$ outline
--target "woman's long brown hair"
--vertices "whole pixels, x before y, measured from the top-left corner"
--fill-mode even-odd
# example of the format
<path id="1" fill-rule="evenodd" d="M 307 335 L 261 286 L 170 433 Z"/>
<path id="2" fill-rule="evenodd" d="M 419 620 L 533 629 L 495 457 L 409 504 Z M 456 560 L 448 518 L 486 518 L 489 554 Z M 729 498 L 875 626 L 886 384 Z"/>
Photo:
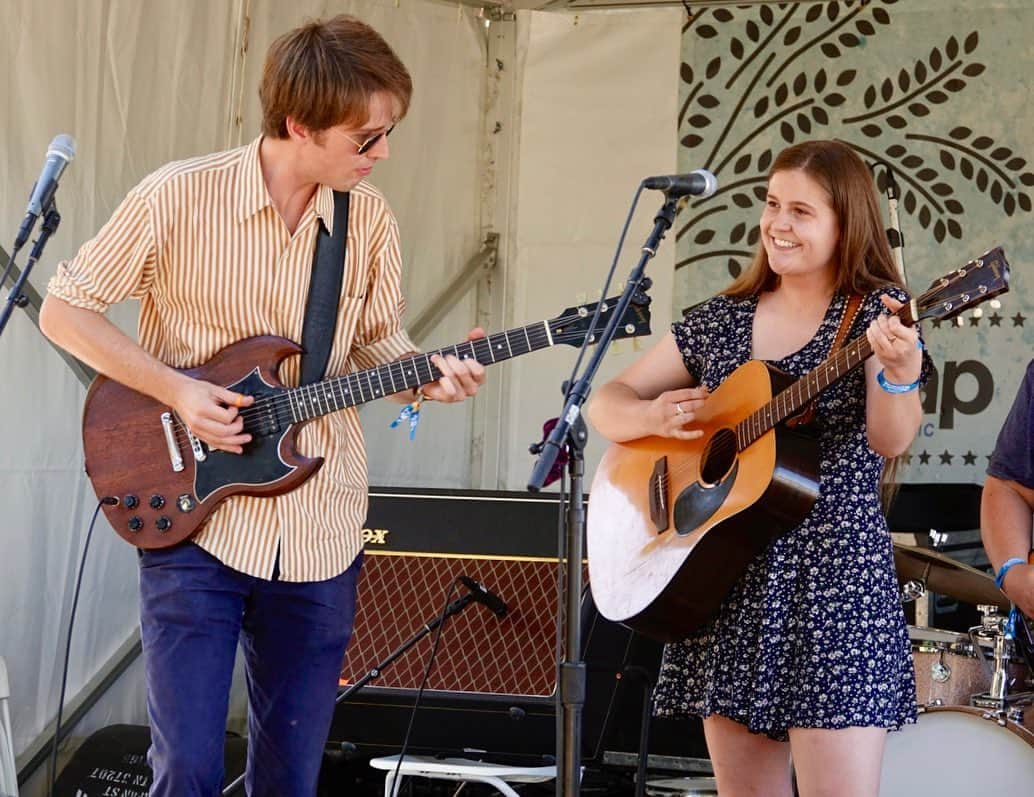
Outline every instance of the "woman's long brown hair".
<path id="1" fill-rule="evenodd" d="M 863 295 L 885 286 L 905 287 L 897 270 L 885 231 L 873 179 L 866 165 L 853 149 L 841 142 L 832 140 L 815 140 L 794 145 L 781 152 L 771 167 L 769 178 L 777 172 L 798 170 L 806 174 L 826 191 L 838 221 L 839 237 L 835 255 L 834 291 L 840 293 L 856 293 Z M 721 293 L 734 297 L 745 298 L 776 289 L 779 278 L 771 269 L 763 242 L 759 243 L 750 267 Z M 896 493 L 900 457 L 886 462 L 882 476 L 881 494 L 884 510 L 888 509 Z"/>
<path id="2" fill-rule="evenodd" d="M 835 256 L 834 288 L 835 292 L 864 294 L 881 287 L 892 285 L 903 287 L 895 265 L 882 220 L 873 179 L 861 158 L 846 143 L 830 140 L 815 140 L 801 143 L 788 148 L 777 157 L 769 173 L 769 179 L 777 172 L 798 170 L 806 174 L 826 191 L 839 224 L 839 238 Z M 727 295 L 743 298 L 772 290 L 778 285 L 778 276 L 771 270 L 763 242 L 759 242 L 753 261 L 746 271 L 722 292 Z"/>

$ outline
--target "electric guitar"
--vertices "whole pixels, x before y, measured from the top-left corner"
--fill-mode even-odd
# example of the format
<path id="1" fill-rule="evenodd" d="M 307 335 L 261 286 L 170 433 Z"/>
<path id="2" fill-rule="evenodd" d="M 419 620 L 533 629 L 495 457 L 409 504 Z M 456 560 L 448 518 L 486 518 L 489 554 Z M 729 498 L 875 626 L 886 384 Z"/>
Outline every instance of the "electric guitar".
<path id="1" fill-rule="evenodd" d="M 211 449 L 184 425 L 173 410 L 150 397 L 100 375 L 90 386 L 84 405 L 83 436 L 86 470 L 109 521 L 119 535 L 136 546 L 147 549 L 169 547 L 192 537 L 221 502 L 232 495 L 277 496 L 298 487 L 320 468 L 324 459 L 301 456 L 296 449 L 297 430 L 308 420 L 437 380 L 442 375 L 429 359 L 434 353 L 475 359 L 485 366 L 558 344 L 579 345 L 588 337 L 591 343 L 605 327 L 617 302 L 617 296 L 603 302 L 595 326 L 592 322 L 597 303 L 568 308 L 554 318 L 367 369 L 297 387 L 284 387 L 278 376 L 281 361 L 302 351 L 298 345 L 282 337 L 256 336 L 232 344 L 198 367 L 182 370 L 186 374 L 256 398 L 252 406 L 241 409 L 245 431 L 253 436 L 240 455 Z M 650 334 L 649 297 L 640 292 L 632 299 L 617 328 L 618 339 Z"/>
<path id="2" fill-rule="evenodd" d="M 713 615 L 747 566 L 773 540 L 801 523 L 819 496 L 818 441 L 808 427 L 783 423 L 798 414 L 815 396 L 873 354 L 864 334 L 844 346 L 800 380 L 754 359 L 737 368 L 706 400 L 694 424 L 705 435 L 689 442 L 651 436 L 610 446 L 600 462 L 590 491 L 587 537 L 589 575 L 597 607 L 604 616 L 664 642 L 684 639 Z M 928 291 L 896 312 L 903 323 L 911 325 L 922 319 L 951 319 L 965 310 L 1008 290 L 1009 268 L 1001 248 L 997 248 L 933 283 Z"/>

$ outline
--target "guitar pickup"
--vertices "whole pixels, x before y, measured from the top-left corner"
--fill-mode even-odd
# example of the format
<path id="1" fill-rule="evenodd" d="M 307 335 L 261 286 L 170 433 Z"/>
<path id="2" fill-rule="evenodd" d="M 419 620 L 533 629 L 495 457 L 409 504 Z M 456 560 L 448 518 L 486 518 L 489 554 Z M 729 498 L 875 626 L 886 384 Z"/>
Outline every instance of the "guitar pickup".
<path id="1" fill-rule="evenodd" d="M 666 455 L 657 460 L 649 480 L 649 499 L 651 519 L 655 526 L 659 535 L 669 528 L 668 495 L 669 482 L 668 475 L 668 463 Z"/>
<path id="2" fill-rule="evenodd" d="M 174 472 L 181 472 L 184 468 L 184 462 L 180 452 L 175 433 L 172 414 L 168 412 L 161 414 L 161 421 L 163 432 L 167 447 L 171 466 Z"/>

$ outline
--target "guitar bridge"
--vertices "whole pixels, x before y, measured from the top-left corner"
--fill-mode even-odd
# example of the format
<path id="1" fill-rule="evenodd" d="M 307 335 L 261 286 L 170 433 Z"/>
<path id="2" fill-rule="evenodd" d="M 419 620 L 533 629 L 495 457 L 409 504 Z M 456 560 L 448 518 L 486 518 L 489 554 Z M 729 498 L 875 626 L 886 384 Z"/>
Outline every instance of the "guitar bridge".
<path id="1" fill-rule="evenodd" d="M 649 480 L 650 511 L 651 519 L 655 526 L 659 535 L 669 527 L 668 494 L 669 485 L 667 456 L 657 460 Z"/>
<path id="2" fill-rule="evenodd" d="M 172 413 L 166 412 L 161 414 L 161 421 L 163 432 L 167 447 L 171 466 L 174 472 L 181 472 L 184 468 L 184 464 L 183 459 L 180 453 L 173 426 Z"/>

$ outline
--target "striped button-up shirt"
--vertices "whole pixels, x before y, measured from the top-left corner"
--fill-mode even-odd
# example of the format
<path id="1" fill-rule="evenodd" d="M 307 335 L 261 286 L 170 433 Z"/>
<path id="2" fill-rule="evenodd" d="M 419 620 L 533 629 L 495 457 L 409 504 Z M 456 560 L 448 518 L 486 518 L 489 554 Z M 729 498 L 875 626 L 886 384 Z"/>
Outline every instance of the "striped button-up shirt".
<path id="1" fill-rule="evenodd" d="M 261 171 L 258 140 L 238 149 L 168 164 L 135 187 L 94 239 L 84 244 L 74 258 L 60 264 L 48 291 L 70 304 L 102 313 L 112 304 L 128 299 L 140 300 L 139 344 L 169 366 L 180 368 L 203 364 L 222 348 L 249 336 L 274 334 L 300 341 L 319 219 L 330 229 L 333 223 L 333 191 L 320 185 L 292 236 L 273 205 Z M 360 552 L 367 503 L 366 456 L 357 411 L 353 407 L 305 423 L 297 439 L 301 454 L 326 458 L 322 468 L 298 488 L 278 498 L 231 497 L 219 506 L 193 540 L 230 567 L 251 575 L 270 579 L 279 550 L 281 578 L 289 582 L 331 579 L 345 570 Z M 400 259 L 396 221 L 381 194 L 363 182 L 351 190 L 345 269 L 334 339 L 326 372 L 328 377 L 390 361 L 416 350 L 401 324 Z M 299 358 L 285 360 L 280 375 L 286 386 L 298 384 Z M 124 455 L 133 457 L 131 440 Z"/>

